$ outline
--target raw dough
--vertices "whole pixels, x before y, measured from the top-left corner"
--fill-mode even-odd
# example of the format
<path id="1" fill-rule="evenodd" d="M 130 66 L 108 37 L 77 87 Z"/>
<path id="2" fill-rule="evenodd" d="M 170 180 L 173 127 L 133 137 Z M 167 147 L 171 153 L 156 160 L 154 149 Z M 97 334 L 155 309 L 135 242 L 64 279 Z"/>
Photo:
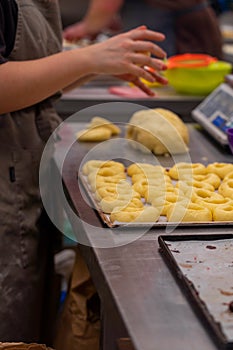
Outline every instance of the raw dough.
<path id="1" fill-rule="evenodd" d="M 175 114 L 169 110 L 159 108 L 155 109 L 141 110 L 133 114 L 129 122 L 129 125 L 127 129 L 126 137 L 139 143 L 138 146 L 135 142 L 131 144 L 136 148 L 142 149 L 141 144 L 156 155 L 160 155 L 168 153 L 175 154 L 184 153 L 188 151 L 187 145 L 189 141 L 188 129 L 181 119 Z"/>

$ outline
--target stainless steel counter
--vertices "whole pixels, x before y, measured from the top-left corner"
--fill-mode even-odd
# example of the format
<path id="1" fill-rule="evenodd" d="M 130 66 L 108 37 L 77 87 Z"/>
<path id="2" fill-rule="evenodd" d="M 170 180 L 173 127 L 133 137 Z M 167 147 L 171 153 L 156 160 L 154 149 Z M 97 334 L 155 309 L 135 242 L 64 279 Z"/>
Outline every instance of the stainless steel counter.
<path id="1" fill-rule="evenodd" d="M 218 349 L 200 321 L 193 311 L 185 296 L 180 289 L 163 260 L 159 252 L 157 240 L 158 236 L 165 233 L 165 228 L 153 228 L 138 239 L 134 239 L 135 231 L 131 229 L 114 232 L 106 228 L 96 212 L 84 199 L 77 184 L 76 171 L 86 154 L 96 144 L 80 143 L 75 142 L 70 149 L 62 167 L 61 164 L 61 155 L 64 149 L 65 143 L 69 141 L 70 132 L 68 132 L 57 146 L 57 151 L 54 160 L 54 174 L 58 174 L 58 170 L 62 168 L 62 178 L 70 204 L 81 220 L 78 225 L 73 215 L 69 216 L 75 234 L 90 245 L 79 245 L 101 299 L 102 307 L 102 338 L 101 350 L 131 349 L 140 350 L 214 350 Z M 212 141 L 197 125 L 189 125 L 190 139 L 190 155 L 193 162 L 232 161 L 232 156 L 228 150 L 223 149 Z M 204 227 L 176 227 L 175 234 L 222 233 L 232 233 L 232 227 L 217 226 L 208 228 Z M 122 237 L 130 237 L 131 243 L 117 247 L 107 248 L 97 248 L 118 240 Z M 117 347 L 118 339 L 128 337 L 128 347 Z M 70 125 L 71 129 L 75 132 L 83 127 L 83 123 Z M 89 229 L 91 224 L 94 229 Z"/>
<path id="2" fill-rule="evenodd" d="M 163 108 L 167 108 L 172 110 L 179 115 L 186 121 L 191 121 L 190 116 L 190 112 L 202 101 L 203 97 L 201 96 L 187 96 L 176 93 L 172 87 L 168 86 L 154 88 L 156 95 L 155 97 L 132 98 L 128 98 L 109 93 L 109 86 L 124 86 L 117 80 L 111 79 L 106 77 L 101 80 L 99 79 L 91 82 L 82 87 L 74 89 L 64 94 L 61 99 L 56 105 L 56 109 L 61 116 L 65 118 L 79 111 L 91 106 L 108 102 L 123 102 L 136 103 L 146 107 L 153 108 L 159 107 Z M 124 122 L 128 120 L 129 116 L 125 110 L 117 110 L 118 120 Z M 81 123 L 88 119 L 88 113 L 84 110 L 82 114 L 84 116 L 80 120 Z M 109 120 L 114 119 L 114 110 L 109 110 Z M 121 120 L 119 120 L 120 116 Z"/>

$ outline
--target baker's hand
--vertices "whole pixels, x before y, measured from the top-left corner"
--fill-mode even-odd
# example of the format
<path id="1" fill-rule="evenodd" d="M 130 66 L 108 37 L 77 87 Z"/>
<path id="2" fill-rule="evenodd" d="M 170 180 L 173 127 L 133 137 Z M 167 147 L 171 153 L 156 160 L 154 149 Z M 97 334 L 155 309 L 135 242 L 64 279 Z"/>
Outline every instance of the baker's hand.
<path id="1" fill-rule="evenodd" d="M 64 29 L 63 34 L 64 39 L 65 39 L 71 42 L 74 41 L 76 41 L 83 38 L 87 38 L 91 40 L 94 40 L 98 34 L 98 32 L 94 30 L 94 31 L 87 27 L 86 23 L 84 21 L 80 21 L 73 25 L 69 26 L 68 27 Z"/>
<path id="2" fill-rule="evenodd" d="M 91 68 L 94 74 L 106 74 L 125 77 L 129 77 L 131 81 L 144 90 L 149 90 L 139 81 L 139 77 L 152 82 L 158 81 L 164 83 L 166 80 L 157 73 L 155 73 L 166 69 L 166 64 L 161 60 L 166 57 L 166 53 L 157 45 L 153 42 L 158 41 L 163 41 L 165 37 L 162 33 L 155 32 L 147 29 L 144 25 L 128 32 L 114 36 L 104 42 L 93 45 L 91 45 L 87 48 L 89 57 L 92 57 Z M 146 67 L 152 68 L 152 70 L 144 68 Z"/>
<path id="3" fill-rule="evenodd" d="M 116 75 L 116 77 L 122 80 L 132 83 L 139 88 L 149 96 L 154 96 L 155 94 L 149 87 L 140 80 L 141 79 L 130 74 L 124 74 L 122 75 Z M 160 74 L 153 72 L 155 73 L 152 73 L 158 83 L 165 85 L 168 83 L 167 79 L 160 75 Z"/>
<path id="4" fill-rule="evenodd" d="M 112 34 L 119 32 L 122 28 L 122 23 L 120 17 L 116 15 L 106 24 L 106 23 L 102 24 L 101 22 L 97 21 L 97 23 L 92 22 L 94 21 L 89 22 L 86 20 L 81 21 L 69 26 L 64 29 L 63 34 L 64 39 L 65 39 L 71 42 L 73 41 L 77 41 L 81 39 L 86 38 L 91 40 L 95 40 L 98 35 L 102 32 L 108 32 Z"/>

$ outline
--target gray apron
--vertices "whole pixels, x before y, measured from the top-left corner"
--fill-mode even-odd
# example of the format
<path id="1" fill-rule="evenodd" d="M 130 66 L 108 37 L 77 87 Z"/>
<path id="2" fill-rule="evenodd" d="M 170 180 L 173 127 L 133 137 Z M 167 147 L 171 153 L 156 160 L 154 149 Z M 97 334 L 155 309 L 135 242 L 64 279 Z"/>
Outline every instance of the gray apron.
<path id="1" fill-rule="evenodd" d="M 58 125 L 60 121 L 53 107 L 53 97 L 29 108 L 0 116 L 0 157 L 1 161 L 0 184 L 0 235 L 1 239 L 0 248 L 0 342 L 10 341 L 37 342 L 41 341 L 41 325 L 43 321 L 43 308 L 45 304 L 45 296 L 49 293 L 48 286 L 50 282 L 48 275 L 48 262 L 53 260 L 50 254 L 52 229 L 47 228 L 41 216 L 42 210 L 38 184 L 40 159 L 46 141 L 54 128 Z M 17 61 L 40 58 L 61 51 L 61 26 L 57 0 L 17 0 L 18 8 L 18 16 L 17 29 L 14 47 L 9 59 L 13 61 Z"/>

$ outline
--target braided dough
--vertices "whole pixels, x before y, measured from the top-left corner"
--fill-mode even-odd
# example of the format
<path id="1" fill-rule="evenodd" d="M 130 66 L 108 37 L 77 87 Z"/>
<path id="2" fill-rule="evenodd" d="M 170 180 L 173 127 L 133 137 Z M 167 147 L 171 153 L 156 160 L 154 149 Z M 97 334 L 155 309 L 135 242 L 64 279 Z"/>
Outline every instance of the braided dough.
<path id="1" fill-rule="evenodd" d="M 135 210 L 137 210 L 143 207 L 143 204 L 140 199 L 136 198 L 132 198 L 131 196 L 127 197 L 128 196 L 122 196 L 122 197 L 118 199 L 119 198 L 107 197 L 103 198 L 100 202 L 100 206 L 103 211 L 104 212 L 110 214 L 108 213 L 112 213 L 115 208 L 119 208 L 124 209 L 122 208 L 130 207 L 134 209 Z"/>
<path id="2" fill-rule="evenodd" d="M 76 134 L 78 141 L 83 142 L 98 142 L 107 140 L 111 138 L 111 136 L 117 135 L 120 133 L 120 129 L 117 126 L 110 122 L 106 119 L 99 117 L 93 117 L 91 121 L 87 126 L 87 128 L 80 131 Z"/>
<path id="3" fill-rule="evenodd" d="M 233 199 L 233 179 L 227 179 L 223 181 L 221 185 L 220 185 L 218 190 L 220 194 L 221 194 L 225 197 L 232 199 Z"/>
<path id="4" fill-rule="evenodd" d="M 193 178 L 195 181 L 207 183 L 213 186 L 215 190 L 218 189 L 219 186 L 221 182 L 221 180 L 219 176 L 213 173 L 208 173 L 204 175 L 194 175 Z M 231 174 L 233 175 L 233 173 Z M 233 176 L 231 177 L 233 178 Z"/>
<path id="5" fill-rule="evenodd" d="M 170 205 L 167 210 L 167 217 L 168 221 L 173 222 L 208 222 L 212 221 L 212 215 L 211 210 L 199 204 L 195 203 L 191 203 L 186 206 L 181 202 L 178 203 L 174 205 Z"/>
<path id="6" fill-rule="evenodd" d="M 82 171 L 87 178 L 90 186 L 100 207 L 104 213 L 109 214 L 111 222 L 154 222 L 158 220 L 161 215 L 167 217 L 167 221 L 172 222 L 192 222 L 233 221 L 233 171 L 226 173 L 226 169 L 230 170 L 232 164 L 221 163 L 219 168 L 216 163 L 210 164 L 206 167 L 199 163 L 177 163 L 168 171 L 163 166 L 144 163 L 134 163 L 126 168 L 122 163 L 111 160 L 109 161 L 91 160 L 84 164 Z M 209 171 L 213 168 L 218 174 Z M 225 170 L 220 174 L 219 169 Z"/>
<path id="7" fill-rule="evenodd" d="M 208 208 L 213 212 L 215 209 L 216 208 L 223 205 L 230 204 L 231 202 L 232 201 L 228 198 L 227 198 L 221 197 L 223 198 L 209 197 L 211 198 L 198 199 L 197 198 L 196 203 L 200 204 Z M 220 221 L 222 221 L 221 219 Z M 233 208 L 232 209 L 233 211 Z"/>
<path id="8" fill-rule="evenodd" d="M 194 175 L 205 175 L 206 173 L 206 168 L 203 164 L 199 163 L 189 163 L 181 162 L 176 164 L 171 168 L 169 169 L 168 173 L 171 178 L 175 180 L 192 180 Z"/>
<path id="9" fill-rule="evenodd" d="M 232 201 L 223 205 L 216 206 L 213 210 L 213 220 L 218 221 L 233 221 L 233 203 Z"/>
<path id="10" fill-rule="evenodd" d="M 119 222 L 149 222 L 147 223 L 155 222 L 159 219 L 160 213 L 158 209 L 153 207 L 149 207 L 144 206 L 144 207 L 138 210 L 131 210 L 130 208 L 126 208 L 122 210 L 118 208 L 117 208 L 111 213 L 110 218 L 112 222 L 118 221 Z"/>
<path id="11" fill-rule="evenodd" d="M 227 163 L 219 163 L 215 162 L 208 165 L 207 168 L 206 167 L 208 173 L 213 173 L 217 174 L 222 180 L 228 174 L 233 171 L 233 164 Z"/>
<path id="12" fill-rule="evenodd" d="M 165 170 L 162 166 L 158 165 L 153 165 L 145 163 L 134 163 L 129 166 L 128 165 L 127 171 L 128 175 L 132 177 L 133 176 L 138 174 L 146 176 L 153 174 L 159 174 L 161 175 L 165 173 Z"/>

